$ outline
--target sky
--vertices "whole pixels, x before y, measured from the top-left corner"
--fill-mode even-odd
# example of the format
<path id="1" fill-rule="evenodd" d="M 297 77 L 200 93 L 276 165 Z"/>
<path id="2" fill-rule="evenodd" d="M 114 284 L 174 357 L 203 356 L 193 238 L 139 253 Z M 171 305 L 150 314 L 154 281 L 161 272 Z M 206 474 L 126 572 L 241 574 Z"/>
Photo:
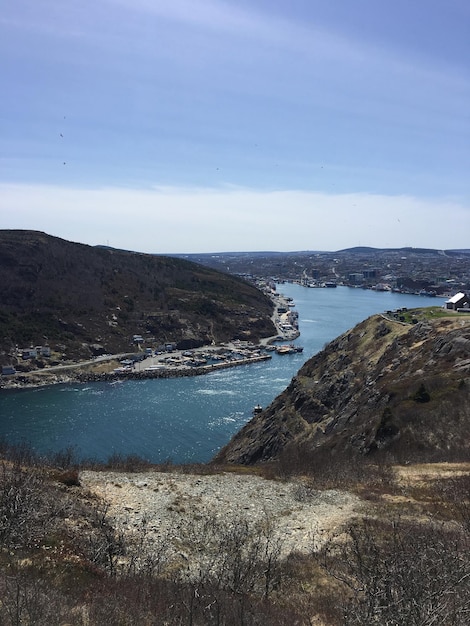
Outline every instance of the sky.
<path id="1" fill-rule="evenodd" d="M 235 251 L 338 250 L 358 245 L 384 247 L 470 248 L 470 2 L 464 0 L 155 0 L 0 0 L 0 229 L 35 229 L 72 241 L 160 254 Z"/>

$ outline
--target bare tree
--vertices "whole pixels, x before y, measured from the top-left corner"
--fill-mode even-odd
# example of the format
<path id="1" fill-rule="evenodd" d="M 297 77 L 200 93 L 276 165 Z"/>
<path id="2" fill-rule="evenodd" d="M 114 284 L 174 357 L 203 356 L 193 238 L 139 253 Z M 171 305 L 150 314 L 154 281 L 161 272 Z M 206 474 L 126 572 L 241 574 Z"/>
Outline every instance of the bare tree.
<path id="1" fill-rule="evenodd" d="M 343 607 L 344 624 L 370 626 L 378 624 L 385 625 L 433 626 L 437 625 L 462 626 L 468 623 L 470 612 L 470 564 L 468 535 L 454 526 L 449 527 L 443 523 L 411 522 L 398 519 L 390 522 L 370 519 L 350 525 L 347 531 L 347 540 L 342 542 L 331 542 L 324 550 L 322 556 L 324 566 L 335 579 L 343 583 L 345 591 L 340 601 Z"/>

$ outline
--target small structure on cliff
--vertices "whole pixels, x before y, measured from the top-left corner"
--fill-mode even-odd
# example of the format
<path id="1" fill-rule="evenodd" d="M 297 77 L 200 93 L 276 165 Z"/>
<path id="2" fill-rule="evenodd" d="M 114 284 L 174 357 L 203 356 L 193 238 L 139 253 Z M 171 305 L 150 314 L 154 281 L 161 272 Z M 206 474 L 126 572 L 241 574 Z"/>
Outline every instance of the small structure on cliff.
<path id="1" fill-rule="evenodd" d="M 470 309 L 470 295 L 466 294 L 462 292 L 459 292 L 448 300 L 446 302 L 446 309 L 451 310 Z"/>

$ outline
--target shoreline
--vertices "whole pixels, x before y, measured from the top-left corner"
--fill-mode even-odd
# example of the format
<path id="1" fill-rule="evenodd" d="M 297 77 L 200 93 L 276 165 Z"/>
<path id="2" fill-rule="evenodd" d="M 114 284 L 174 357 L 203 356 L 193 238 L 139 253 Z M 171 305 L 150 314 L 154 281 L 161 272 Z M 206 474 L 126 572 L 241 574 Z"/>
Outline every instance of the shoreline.
<path id="1" fill-rule="evenodd" d="M 237 356 L 242 358 L 227 358 L 215 363 L 190 365 L 182 361 L 184 350 L 177 350 L 164 355 L 152 356 L 134 364 L 131 369 L 116 367 L 107 371 L 93 371 L 93 368 L 102 367 L 107 363 L 119 362 L 124 355 L 110 355 L 106 358 L 100 357 L 94 361 L 86 361 L 26 372 L 22 372 L 0 377 L 0 391 L 31 389 L 62 384 L 102 382 L 116 383 L 131 380 L 162 379 L 198 376 L 224 369 L 268 361 L 272 358 L 271 353 L 260 353 L 276 341 L 292 341 L 300 336 L 298 329 L 286 335 L 282 328 L 282 314 L 278 311 L 279 307 L 288 309 L 288 299 L 277 293 L 277 297 L 271 296 L 274 306 L 272 319 L 278 334 L 260 339 L 257 345 L 240 342 L 231 342 L 217 347 L 218 351 L 224 350 Z M 196 354 L 214 351 L 214 346 L 203 346 L 190 351 Z M 168 364 L 165 360 L 169 358 L 180 359 L 179 363 Z"/>
<path id="2" fill-rule="evenodd" d="M 78 371 L 69 374 L 40 371 L 26 374 L 18 374 L 13 378 L 0 382 L 0 390 L 16 390 L 52 386 L 58 384 L 101 382 L 123 382 L 127 380 L 141 380 L 161 378 L 163 379 L 187 377 L 204 375 L 219 370 L 267 361 L 272 358 L 270 354 L 264 354 L 245 358 L 194 367 L 186 366 L 167 367 L 151 370 L 146 369 L 140 370 L 97 372 L 86 372 L 80 369 L 80 364 L 73 367 Z"/>

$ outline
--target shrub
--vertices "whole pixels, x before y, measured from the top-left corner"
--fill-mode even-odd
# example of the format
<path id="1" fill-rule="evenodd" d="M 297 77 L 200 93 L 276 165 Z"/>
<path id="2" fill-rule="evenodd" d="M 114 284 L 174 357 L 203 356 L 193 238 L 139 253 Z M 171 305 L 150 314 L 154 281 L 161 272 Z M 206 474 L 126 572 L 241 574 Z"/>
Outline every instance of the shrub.
<path id="1" fill-rule="evenodd" d="M 452 626 L 465 626 L 468 622 L 468 612 L 470 605 L 470 558 L 468 533 L 448 528 L 445 524 L 404 521 L 398 518 L 388 522 L 370 519 L 351 524 L 347 531 L 347 540 L 340 543 L 332 542 L 326 547 L 321 556 L 324 567 L 331 577 L 343 584 L 343 591 L 339 598 L 343 613 L 342 624 L 368 626 L 380 624 L 391 624 L 413 626 L 430 626 L 437 623 Z"/>
<path id="2" fill-rule="evenodd" d="M 430 401 L 431 399 L 429 392 L 426 389 L 423 383 L 422 383 L 419 388 L 417 392 L 414 394 L 413 399 L 415 402 L 422 403 L 426 403 Z"/>

